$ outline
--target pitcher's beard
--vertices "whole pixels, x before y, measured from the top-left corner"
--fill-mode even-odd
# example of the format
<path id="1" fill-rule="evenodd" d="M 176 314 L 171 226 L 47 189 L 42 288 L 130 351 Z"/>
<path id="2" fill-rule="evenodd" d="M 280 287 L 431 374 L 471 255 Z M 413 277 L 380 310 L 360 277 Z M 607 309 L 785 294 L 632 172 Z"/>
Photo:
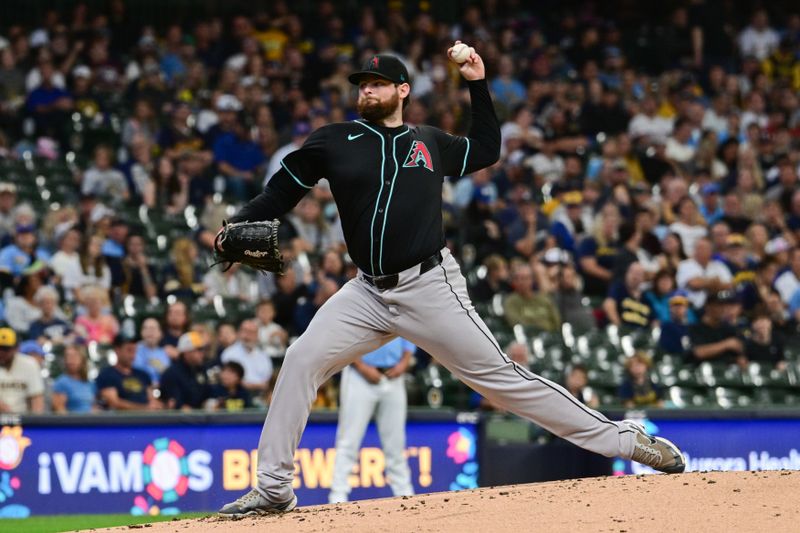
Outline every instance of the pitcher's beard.
<path id="1" fill-rule="evenodd" d="M 374 101 L 368 101 L 360 97 L 357 103 L 357 110 L 360 116 L 366 120 L 372 122 L 379 122 L 390 116 L 397 109 L 399 102 L 399 96 L 396 92 L 386 102 Z"/>

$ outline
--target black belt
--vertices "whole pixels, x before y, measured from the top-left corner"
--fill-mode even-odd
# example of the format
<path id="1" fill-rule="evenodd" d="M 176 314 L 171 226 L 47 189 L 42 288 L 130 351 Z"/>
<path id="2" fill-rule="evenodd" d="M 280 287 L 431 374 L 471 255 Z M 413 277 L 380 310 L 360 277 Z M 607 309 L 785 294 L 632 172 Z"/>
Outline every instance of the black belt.
<path id="1" fill-rule="evenodd" d="M 399 281 L 399 274 L 393 274 L 378 276 L 371 276 L 366 274 L 362 274 L 362 279 L 379 290 L 387 290 L 396 287 Z M 435 254 L 424 260 L 419 265 L 419 275 L 422 275 L 443 262 L 443 258 L 441 251 L 437 251 Z"/>

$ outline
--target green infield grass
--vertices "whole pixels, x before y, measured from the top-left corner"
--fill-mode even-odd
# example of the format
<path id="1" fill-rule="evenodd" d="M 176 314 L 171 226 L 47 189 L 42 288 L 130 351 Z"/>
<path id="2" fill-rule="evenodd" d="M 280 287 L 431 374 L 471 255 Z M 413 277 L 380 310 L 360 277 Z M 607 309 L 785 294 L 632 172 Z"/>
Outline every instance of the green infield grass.
<path id="1" fill-rule="evenodd" d="M 50 533 L 129 525 L 180 519 L 196 518 L 209 515 L 211 513 L 183 513 L 176 516 L 136 516 L 120 514 L 37 516 L 21 519 L 0 519 L 0 532 L 29 533 Z"/>

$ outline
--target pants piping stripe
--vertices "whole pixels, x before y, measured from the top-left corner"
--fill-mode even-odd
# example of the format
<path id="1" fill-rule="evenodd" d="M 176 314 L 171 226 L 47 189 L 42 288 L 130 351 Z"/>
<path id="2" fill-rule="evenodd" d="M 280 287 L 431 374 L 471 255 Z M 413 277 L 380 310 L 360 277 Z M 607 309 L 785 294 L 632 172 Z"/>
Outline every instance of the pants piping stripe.
<path id="1" fill-rule="evenodd" d="M 559 394 L 599 422 L 616 426 L 613 422 L 598 417 L 575 399 L 571 398 L 538 377 L 534 375 L 527 377 L 513 361 L 509 360 L 496 343 L 480 326 L 472 317 L 469 311 L 463 304 L 449 281 L 445 267 L 440 264 L 447 285 L 461 307 L 466 313 L 469 319 L 490 342 L 506 364 L 511 364 L 515 372 L 521 377 L 527 381 L 532 382 L 538 382 L 546 386 Z M 625 429 L 618 433 L 624 433 L 632 431 Z"/>

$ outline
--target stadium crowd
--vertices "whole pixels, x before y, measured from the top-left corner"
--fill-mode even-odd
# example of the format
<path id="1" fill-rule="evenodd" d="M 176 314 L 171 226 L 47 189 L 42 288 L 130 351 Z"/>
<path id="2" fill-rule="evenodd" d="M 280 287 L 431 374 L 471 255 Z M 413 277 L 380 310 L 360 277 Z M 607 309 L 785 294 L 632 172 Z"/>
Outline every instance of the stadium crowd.
<path id="1" fill-rule="evenodd" d="M 316 2 L 305 17 L 280 0 L 232 17 L 209 16 L 181 23 L 136 27 L 125 23 L 127 3 L 115 0 L 99 12 L 80 2 L 67 11 L 47 10 L 37 26 L 23 27 L 6 18 L 0 36 L 0 274 L 4 328 L 0 329 L 0 412 L 70 412 L 103 409 L 232 409 L 268 404 L 271 382 L 288 342 L 304 331 L 315 311 L 358 271 L 347 256 L 335 204 L 323 179 L 283 221 L 281 240 L 288 267 L 285 276 L 259 276 L 247 270 L 210 268 L 213 237 L 222 220 L 262 188 L 287 154 L 301 145 L 310 132 L 328 123 L 358 118 L 348 74 L 373 52 L 398 54 L 412 73 L 412 93 L 404 118 L 410 125 L 428 123 L 457 134 L 466 132 L 468 96 L 456 67 L 443 54 L 455 38 L 473 45 L 483 57 L 501 125 L 503 148 L 498 164 L 444 185 L 445 238 L 464 264 L 475 303 L 504 345 L 516 340 L 515 359 L 538 370 L 534 343 L 539 334 L 591 335 L 609 330 L 646 332 L 651 345 L 625 360 L 626 375 L 615 401 L 629 406 L 663 404 L 665 390 L 650 379 L 654 355 L 666 354 L 684 363 L 717 362 L 789 371 L 785 347 L 798 337 L 800 306 L 800 13 L 734 12 L 729 2 L 692 0 L 649 26 L 603 15 L 590 1 L 581 9 L 525 10 L 516 2 L 470 3 L 456 21 L 440 20 L 425 7 L 394 2 L 346 13 L 331 1 Z M 582 392 L 593 375 L 579 364 L 566 365 L 570 391 L 595 406 Z M 322 391 L 319 406 L 332 406 L 336 394 Z"/>

